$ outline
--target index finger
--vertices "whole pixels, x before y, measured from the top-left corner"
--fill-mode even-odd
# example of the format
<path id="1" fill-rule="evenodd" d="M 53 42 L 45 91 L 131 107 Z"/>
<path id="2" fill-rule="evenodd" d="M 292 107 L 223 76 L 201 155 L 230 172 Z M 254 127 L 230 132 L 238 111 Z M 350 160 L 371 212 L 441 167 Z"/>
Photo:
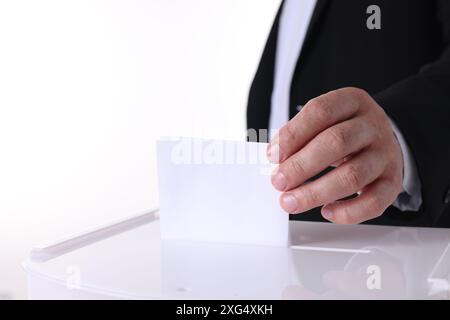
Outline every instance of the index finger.
<path id="1" fill-rule="evenodd" d="M 329 127 L 352 117 L 359 110 L 359 100 L 356 94 L 350 94 L 349 89 L 339 89 L 325 94 L 310 100 L 295 117 L 282 127 L 269 144 L 267 151 L 267 156 L 272 163 L 281 163 L 299 150 L 317 135 Z"/>

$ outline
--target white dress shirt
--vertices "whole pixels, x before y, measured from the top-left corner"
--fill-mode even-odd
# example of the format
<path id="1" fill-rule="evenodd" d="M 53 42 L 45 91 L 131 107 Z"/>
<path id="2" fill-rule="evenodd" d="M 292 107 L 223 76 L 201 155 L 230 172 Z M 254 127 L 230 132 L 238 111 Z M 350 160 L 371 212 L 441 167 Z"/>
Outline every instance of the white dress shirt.
<path id="1" fill-rule="evenodd" d="M 316 4 L 316 0 L 285 0 L 281 14 L 279 23 L 275 64 L 275 69 L 274 86 L 272 94 L 269 128 L 272 133 L 284 125 L 289 119 L 289 104 L 291 83 L 293 75 L 303 44 L 310 20 Z M 404 166 L 404 174 L 403 185 L 404 191 L 397 199 L 394 204 L 397 208 L 403 211 L 409 210 L 414 211 L 418 210 L 422 202 L 420 181 L 414 161 L 408 146 L 403 136 L 395 124 L 391 121 L 394 132 L 399 142 L 403 154 Z"/>

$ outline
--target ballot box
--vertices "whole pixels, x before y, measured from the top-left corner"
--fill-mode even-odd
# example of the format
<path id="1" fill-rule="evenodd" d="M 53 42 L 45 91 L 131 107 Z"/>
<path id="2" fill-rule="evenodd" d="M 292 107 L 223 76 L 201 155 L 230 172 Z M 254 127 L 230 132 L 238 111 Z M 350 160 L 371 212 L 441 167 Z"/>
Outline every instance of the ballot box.
<path id="1" fill-rule="evenodd" d="M 345 226 L 326 223 L 291 221 L 289 227 L 290 244 L 286 247 L 230 244 L 188 241 L 161 241 L 160 236 L 158 212 L 155 210 L 51 243 L 35 247 L 23 265 L 28 280 L 29 298 L 34 299 L 450 299 L 450 230 L 442 229 L 358 225 Z"/>

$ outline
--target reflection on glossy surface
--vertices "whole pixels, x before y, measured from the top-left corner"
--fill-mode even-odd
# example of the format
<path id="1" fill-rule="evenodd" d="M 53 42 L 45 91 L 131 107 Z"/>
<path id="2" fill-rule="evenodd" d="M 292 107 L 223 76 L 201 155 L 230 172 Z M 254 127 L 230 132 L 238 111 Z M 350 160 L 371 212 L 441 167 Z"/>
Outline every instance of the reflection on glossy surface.
<path id="1" fill-rule="evenodd" d="M 189 242 L 160 242 L 158 221 L 146 223 L 139 227 L 61 255 L 45 262 L 29 262 L 25 265 L 29 276 L 30 296 L 36 298 L 160 298 L 287 299 L 449 299 L 450 249 L 450 231 L 443 229 L 405 228 L 370 226 L 339 226 L 330 224 L 303 222 L 290 222 L 291 247 L 287 248 L 260 246 L 247 246 Z M 67 286 L 72 275 L 67 273 L 70 266 L 76 266 L 79 273 L 79 286 Z"/>
<path id="2" fill-rule="evenodd" d="M 448 281 L 449 269 L 446 270 L 446 277 L 447 287 L 442 286 L 433 292 L 430 291 L 430 275 L 437 264 L 443 264 L 440 260 L 445 254 L 450 238 L 449 230 L 436 229 L 359 226 L 328 226 L 323 229 L 320 236 L 313 234 L 311 230 L 307 230 L 300 225 L 293 225 L 294 242 L 302 242 L 296 235 L 303 237 L 303 242 L 311 241 L 315 238 L 319 238 L 321 244 L 334 243 L 340 247 L 345 246 L 359 251 L 339 258 L 332 257 L 333 253 L 321 254 L 315 258 L 309 253 L 298 251 L 292 253 L 296 261 L 295 265 L 299 267 L 304 259 L 318 259 L 315 261 L 309 260 L 311 266 L 322 266 L 322 270 L 299 270 L 301 286 L 290 286 L 284 293 L 284 298 L 290 298 L 299 299 L 303 298 L 350 299 L 393 299 L 438 298 L 448 299 Z M 328 264 L 330 260 L 341 264 L 332 267 Z M 445 255 L 444 260 L 450 259 L 450 255 Z"/>
<path id="3" fill-rule="evenodd" d="M 290 275 L 289 262 L 290 254 L 289 249 L 275 247 L 228 245 L 203 243 L 173 242 L 163 242 L 162 249 L 162 283 L 163 295 L 168 297 L 181 298 L 188 296 L 192 298 L 250 298 L 261 299 L 266 298 L 279 299 L 282 291 L 290 282 Z"/>

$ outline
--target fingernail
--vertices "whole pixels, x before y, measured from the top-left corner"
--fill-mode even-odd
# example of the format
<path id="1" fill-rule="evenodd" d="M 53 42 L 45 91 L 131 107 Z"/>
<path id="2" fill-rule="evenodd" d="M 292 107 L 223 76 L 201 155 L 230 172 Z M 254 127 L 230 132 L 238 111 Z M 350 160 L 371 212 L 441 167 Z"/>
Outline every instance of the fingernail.
<path id="1" fill-rule="evenodd" d="M 286 178 L 283 173 L 279 172 L 281 171 L 277 168 L 272 176 L 272 185 L 279 191 L 283 191 L 285 190 L 287 186 L 287 182 Z"/>
<path id="2" fill-rule="evenodd" d="M 296 198 L 291 194 L 286 194 L 282 196 L 281 201 L 281 205 L 283 209 L 289 213 L 295 213 L 296 210 L 298 206 L 298 202 Z"/>
<path id="3" fill-rule="evenodd" d="M 271 144 L 268 149 L 267 154 L 268 158 L 270 162 L 276 164 L 280 162 L 281 161 L 281 157 L 280 148 L 278 144 Z"/>
<path id="4" fill-rule="evenodd" d="M 326 208 L 322 208 L 322 214 L 326 219 L 331 220 L 334 218 L 334 214 L 331 210 Z"/>

